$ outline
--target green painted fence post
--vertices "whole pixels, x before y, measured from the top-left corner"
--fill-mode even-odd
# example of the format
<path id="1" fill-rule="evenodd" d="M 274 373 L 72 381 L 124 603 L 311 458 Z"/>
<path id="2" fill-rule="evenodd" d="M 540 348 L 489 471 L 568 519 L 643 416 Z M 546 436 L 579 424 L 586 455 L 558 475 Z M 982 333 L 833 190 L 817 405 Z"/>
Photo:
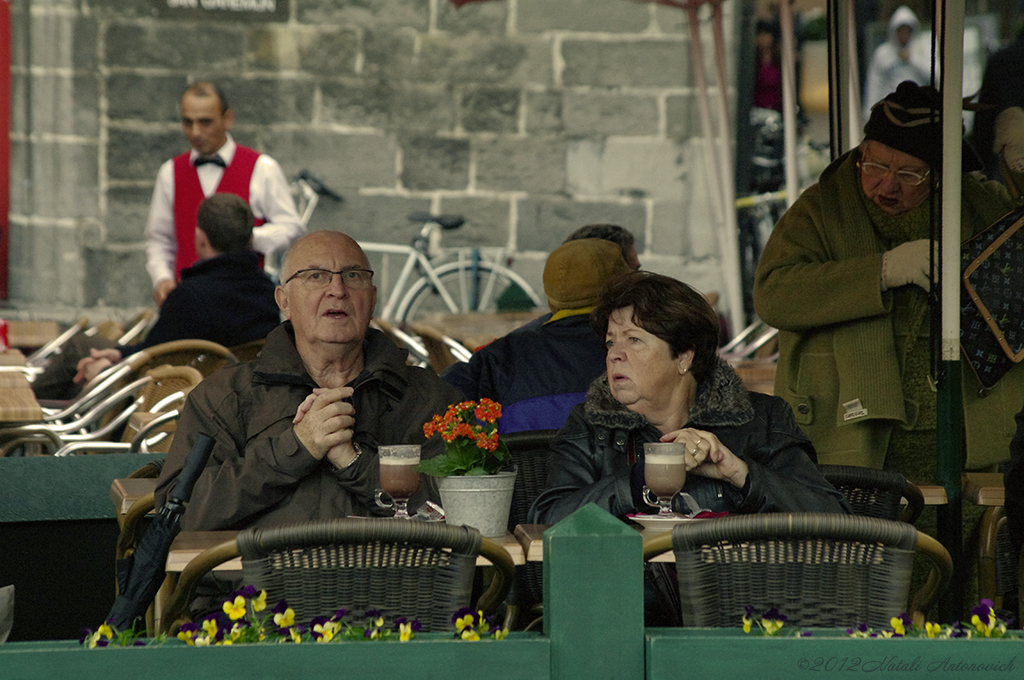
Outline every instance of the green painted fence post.
<path id="1" fill-rule="evenodd" d="M 544 535 L 544 631 L 551 641 L 551 677 L 560 680 L 644 680 L 644 637 L 642 545 L 640 533 L 593 504 L 589 504 L 547 530 Z"/>

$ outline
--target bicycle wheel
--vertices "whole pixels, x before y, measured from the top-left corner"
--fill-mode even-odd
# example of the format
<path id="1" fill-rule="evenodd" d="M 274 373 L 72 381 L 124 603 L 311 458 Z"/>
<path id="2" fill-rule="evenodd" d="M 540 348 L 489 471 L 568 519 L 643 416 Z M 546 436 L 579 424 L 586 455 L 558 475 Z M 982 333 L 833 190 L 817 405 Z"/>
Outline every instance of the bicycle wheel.
<path id="1" fill-rule="evenodd" d="M 431 313 L 466 313 L 474 311 L 492 312 L 497 311 L 497 301 L 511 286 L 517 286 L 532 302 L 534 306 L 540 306 L 541 301 L 530 285 L 520 276 L 511 270 L 499 265 L 480 263 L 474 268 L 470 262 L 453 262 L 438 267 L 435 271 L 438 280 L 450 298 L 454 306 L 448 304 L 433 280 L 427 276 L 423 276 L 412 285 L 398 306 L 395 317 L 399 323 L 411 323 Z"/>

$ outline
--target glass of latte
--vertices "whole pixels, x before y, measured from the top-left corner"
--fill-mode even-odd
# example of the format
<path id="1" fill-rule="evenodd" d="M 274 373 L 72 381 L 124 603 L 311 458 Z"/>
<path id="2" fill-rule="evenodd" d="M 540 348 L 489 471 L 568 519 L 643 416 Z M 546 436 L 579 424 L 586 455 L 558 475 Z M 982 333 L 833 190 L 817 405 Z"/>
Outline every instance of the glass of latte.
<path id="1" fill-rule="evenodd" d="M 379 446 L 378 452 L 380 467 L 380 478 L 381 488 L 394 499 L 395 518 L 410 519 L 407 506 L 409 500 L 419 488 L 420 482 L 420 474 L 418 470 L 418 466 L 420 459 L 420 445 L 403 444 Z"/>
<path id="2" fill-rule="evenodd" d="M 686 476 L 685 458 L 686 452 L 685 442 L 646 442 L 644 446 L 644 462 L 645 486 L 656 496 L 659 509 L 658 517 L 670 517 L 674 516 L 671 506 L 673 497 L 684 487 Z"/>

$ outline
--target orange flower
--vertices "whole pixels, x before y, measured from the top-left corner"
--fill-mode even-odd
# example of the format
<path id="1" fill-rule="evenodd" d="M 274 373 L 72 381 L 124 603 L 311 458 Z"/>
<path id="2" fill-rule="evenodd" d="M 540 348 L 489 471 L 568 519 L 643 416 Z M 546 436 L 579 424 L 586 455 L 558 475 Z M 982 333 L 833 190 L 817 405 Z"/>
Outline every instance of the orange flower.
<path id="1" fill-rule="evenodd" d="M 507 461 L 509 454 L 502 446 L 498 436 L 496 424 L 501 415 L 501 404 L 485 398 L 477 403 L 469 400 L 449 405 L 443 416 L 435 415 L 430 422 L 424 425 L 424 434 L 428 438 L 438 434 L 445 443 L 446 456 L 437 457 L 438 463 L 420 463 L 426 467 L 431 465 L 439 471 L 453 459 L 447 459 L 447 454 L 460 452 L 455 458 L 462 470 L 486 469 L 488 474 L 496 473 Z M 471 454 L 472 450 L 480 453 Z"/>

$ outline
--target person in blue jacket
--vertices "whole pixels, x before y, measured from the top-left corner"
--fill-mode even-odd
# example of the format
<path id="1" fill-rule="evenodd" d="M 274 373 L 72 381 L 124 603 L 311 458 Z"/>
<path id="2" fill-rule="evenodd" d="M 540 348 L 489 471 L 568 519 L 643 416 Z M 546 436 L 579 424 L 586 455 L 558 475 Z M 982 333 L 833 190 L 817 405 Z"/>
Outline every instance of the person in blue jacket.
<path id="1" fill-rule="evenodd" d="M 596 335 L 590 325 L 589 316 L 606 281 L 631 270 L 617 244 L 598 238 L 586 238 L 567 241 L 549 255 L 543 275 L 544 287 L 552 314 L 544 323 L 520 328 L 478 350 L 469 361 L 456 363 L 442 373 L 441 379 L 460 389 L 470 401 L 486 397 L 502 404 L 502 417 L 499 421 L 499 432 L 503 434 L 520 431 L 561 428 L 571 408 L 583 400 L 590 382 L 604 371 L 605 350 L 603 340 Z"/>

